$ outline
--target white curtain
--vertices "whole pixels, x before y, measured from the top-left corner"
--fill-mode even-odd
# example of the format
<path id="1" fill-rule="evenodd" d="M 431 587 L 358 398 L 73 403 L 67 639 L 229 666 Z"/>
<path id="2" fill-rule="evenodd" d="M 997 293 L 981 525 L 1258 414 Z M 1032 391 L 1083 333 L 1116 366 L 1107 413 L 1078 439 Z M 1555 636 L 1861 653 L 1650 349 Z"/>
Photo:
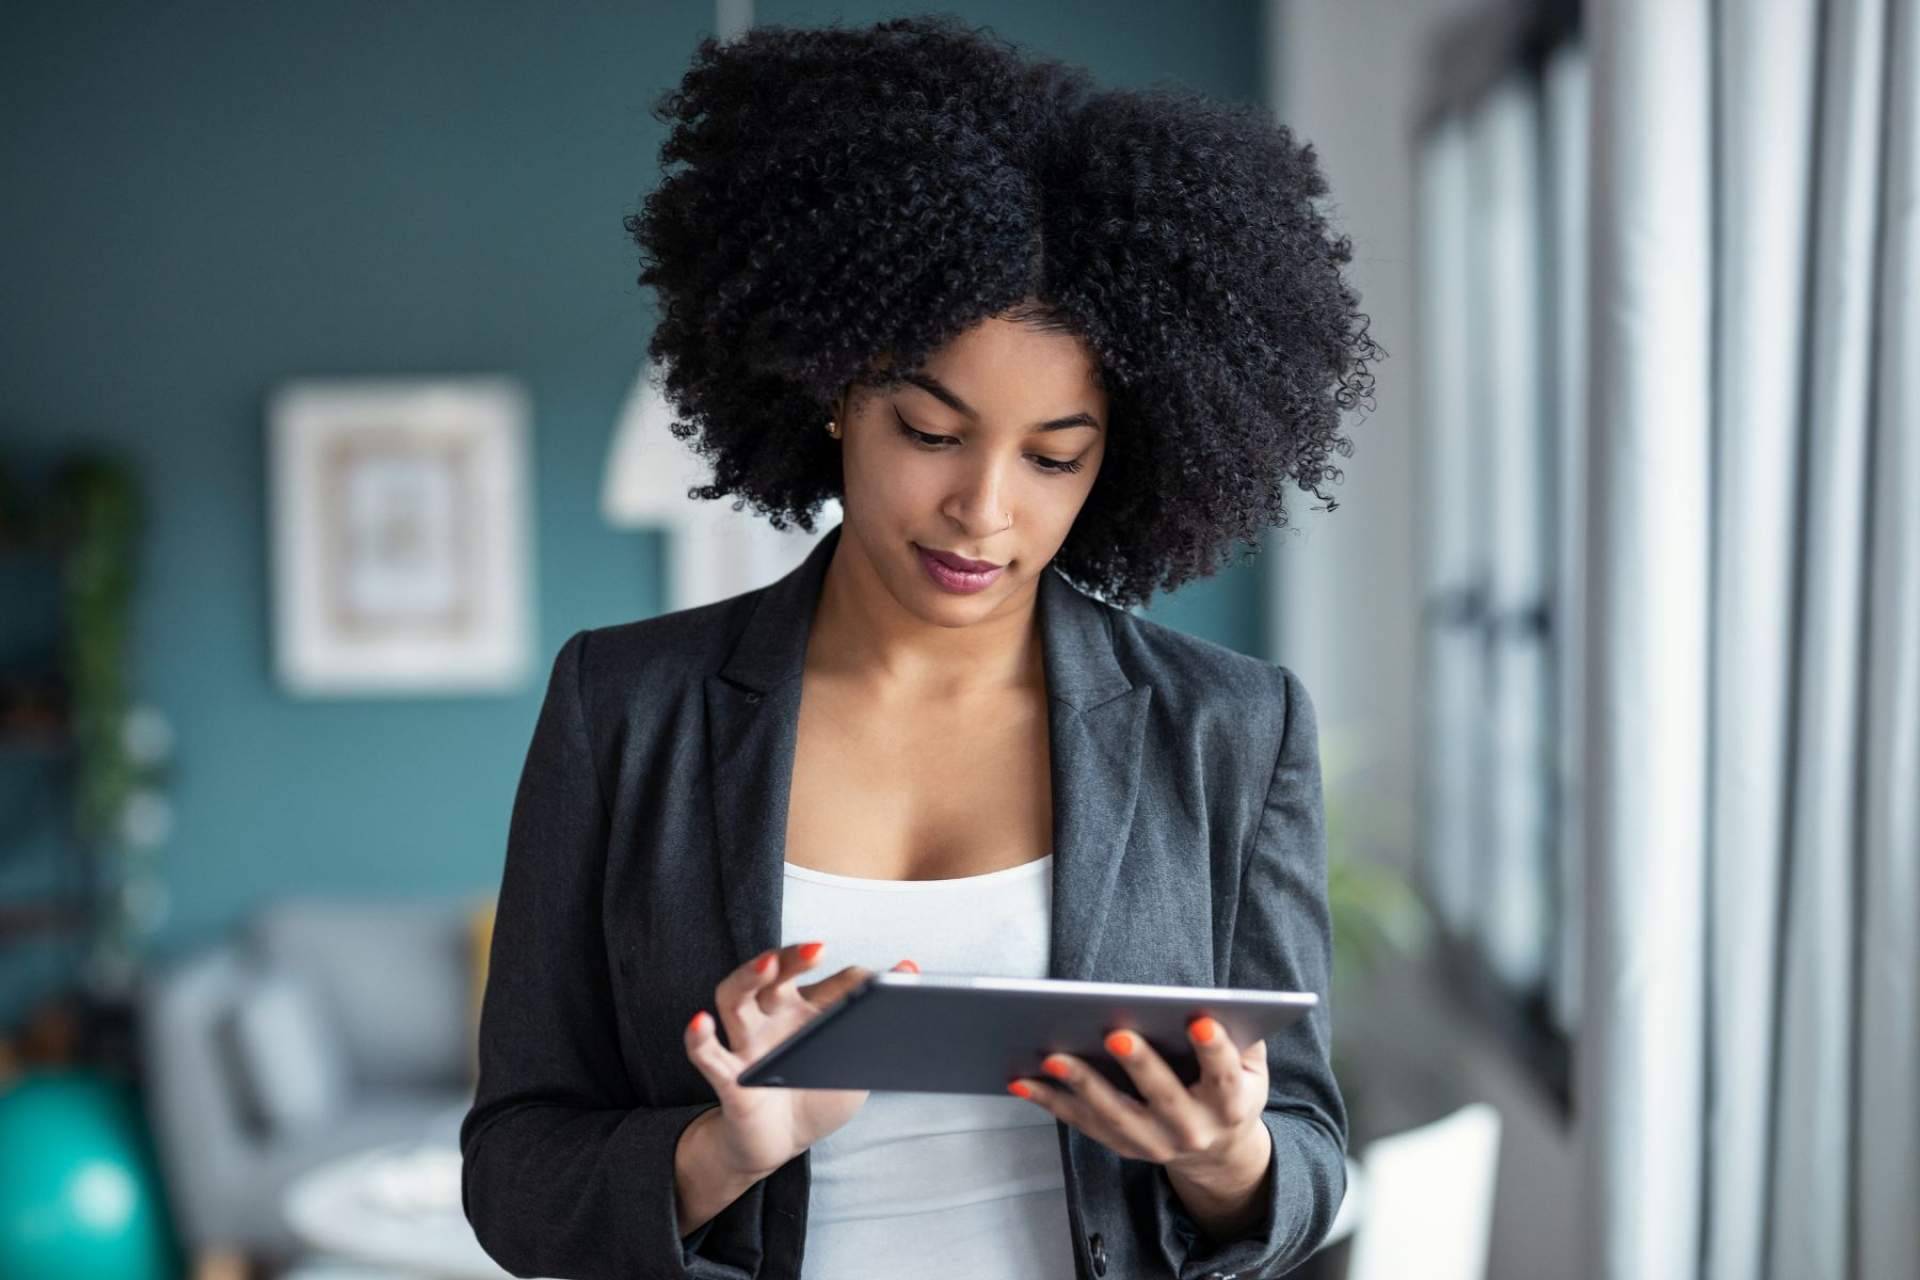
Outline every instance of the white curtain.
<path id="1" fill-rule="evenodd" d="M 1857 1243 L 1857 1275 L 1873 1280 L 1913 1272 L 1920 1254 L 1920 998 L 1915 993 L 1920 967 L 1920 14 L 1912 0 L 1903 0 L 1894 16 L 1887 70 L 1885 168 L 1879 255 L 1870 506 L 1872 512 L 1866 568 L 1864 724 L 1862 728 L 1858 1009 L 1862 1027 L 1855 1097 L 1854 1208 L 1851 1223 Z"/>
<path id="2" fill-rule="evenodd" d="M 1600 5 L 1589 31 L 1592 82 L 1588 492 L 1585 984 L 1575 1060 L 1575 1102 L 1589 1159 L 1590 1274 L 1615 1278 L 1694 1275 L 1702 1156 L 1704 981 L 1710 491 L 1711 150 L 1707 111 L 1711 38 L 1705 0 Z"/>
<path id="3" fill-rule="evenodd" d="M 1920 1274 L 1920 522 L 1920 219 L 1916 209 L 1920 24 L 1912 0 L 1714 4 L 1707 0 L 1611 0 L 1586 10 L 1591 100 L 1584 850 L 1587 899 L 1575 1095 L 1589 1159 L 1589 1271 L 1603 1276 L 1879 1280 Z"/>

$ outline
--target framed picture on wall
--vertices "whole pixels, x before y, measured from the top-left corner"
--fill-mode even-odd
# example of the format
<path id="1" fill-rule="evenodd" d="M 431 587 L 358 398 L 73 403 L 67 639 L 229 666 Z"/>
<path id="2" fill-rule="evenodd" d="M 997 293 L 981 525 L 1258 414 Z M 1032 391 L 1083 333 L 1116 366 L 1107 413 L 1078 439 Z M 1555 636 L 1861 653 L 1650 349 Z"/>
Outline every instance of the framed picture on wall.
<path id="1" fill-rule="evenodd" d="M 532 640 L 529 468 L 529 396 L 515 380 L 498 376 L 435 378 L 298 379 L 272 391 L 267 408 L 274 660 L 278 679 L 289 693 L 310 697 L 510 692 L 527 681 Z"/>

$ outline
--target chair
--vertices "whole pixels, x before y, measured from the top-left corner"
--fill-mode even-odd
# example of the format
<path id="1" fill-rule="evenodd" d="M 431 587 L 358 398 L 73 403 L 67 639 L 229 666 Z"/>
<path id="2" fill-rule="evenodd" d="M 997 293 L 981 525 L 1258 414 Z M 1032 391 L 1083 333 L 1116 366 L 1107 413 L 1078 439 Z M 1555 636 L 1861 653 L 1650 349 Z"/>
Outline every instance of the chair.
<path id="1" fill-rule="evenodd" d="M 1357 1216 L 1347 1280 L 1483 1280 L 1486 1270 L 1501 1128 L 1499 1110 L 1486 1103 L 1471 1103 L 1434 1122 L 1375 1140 L 1365 1147 L 1358 1160 L 1363 1176 L 1357 1185 L 1351 1180 L 1343 1214 L 1351 1207 Z"/>

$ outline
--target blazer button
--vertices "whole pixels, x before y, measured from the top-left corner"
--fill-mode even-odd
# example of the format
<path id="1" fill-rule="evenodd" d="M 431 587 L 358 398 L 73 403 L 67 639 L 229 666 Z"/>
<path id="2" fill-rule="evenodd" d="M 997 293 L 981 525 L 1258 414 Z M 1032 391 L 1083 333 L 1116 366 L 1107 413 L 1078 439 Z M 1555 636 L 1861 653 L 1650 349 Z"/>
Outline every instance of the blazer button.
<path id="1" fill-rule="evenodd" d="M 758 703 L 761 699 L 761 694 L 758 692 L 748 692 L 745 696 L 745 700 L 749 703 Z"/>
<path id="2" fill-rule="evenodd" d="M 1103 1238 L 1101 1234 L 1097 1232 L 1090 1236 L 1088 1242 L 1090 1247 L 1092 1264 L 1096 1275 L 1102 1275 L 1106 1273 L 1108 1260 Z"/>

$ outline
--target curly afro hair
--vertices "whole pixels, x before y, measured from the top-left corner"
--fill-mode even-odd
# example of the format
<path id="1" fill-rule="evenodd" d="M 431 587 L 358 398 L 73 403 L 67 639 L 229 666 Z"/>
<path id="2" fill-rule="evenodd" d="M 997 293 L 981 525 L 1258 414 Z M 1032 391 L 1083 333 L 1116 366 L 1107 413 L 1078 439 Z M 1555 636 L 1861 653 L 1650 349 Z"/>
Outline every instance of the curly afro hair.
<path id="1" fill-rule="evenodd" d="M 640 283 L 656 289 L 661 310 L 647 349 L 679 418 L 671 430 L 713 465 L 713 479 L 688 496 L 750 504 L 780 530 L 791 520 L 810 533 L 820 504 L 843 495 L 839 448 L 819 425 L 847 387 L 887 388 L 950 339 L 993 315 L 1078 334 L 1087 344 L 1109 401 L 1109 441 L 1096 482 L 1053 564 L 1077 586 L 1124 608 L 1220 569 L 1236 543 L 1256 546 L 1262 530 L 1288 523 L 1282 490 L 1289 480 L 1336 508 L 1320 485 L 1342 478 L 1329 455 L 1351 456 L 1340 412 L 1372 401 L 1371 361 L 1382 355 L 1342 271 L 1352 252 L 1314 205 L 1328 190 L 1312 149 L 1257 106 L 1225 103 L 1178 87 L 1098 91 L 1082 69 L 1025 54 L 993 32 L 935 14 L 857 28 L 756 26 L 730 42 L 704 39 L 680 85 L 658 98 L 651 113 L 671 128 L 659 154 L 666 176 L 624 225 L 642 251 Z"/>

